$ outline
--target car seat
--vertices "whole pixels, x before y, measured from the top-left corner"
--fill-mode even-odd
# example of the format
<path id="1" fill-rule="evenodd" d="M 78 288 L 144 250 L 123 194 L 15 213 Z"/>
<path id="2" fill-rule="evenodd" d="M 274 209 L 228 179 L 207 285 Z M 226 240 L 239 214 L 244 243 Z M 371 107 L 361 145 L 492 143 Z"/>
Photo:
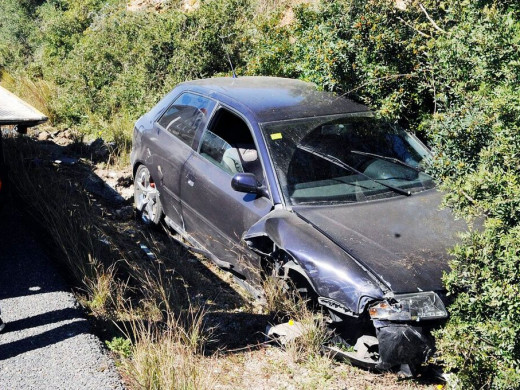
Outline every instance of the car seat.
<path id="1" fill-rule="evenodd" d="M 222 162 L 226 169 L 233 174 L 241 172 L 246 172 L 253 173 L 260 182 L 263 181 L 262 167 L 259 159 L 257 150 L 250 145 L 240 145 L 240 147 L 233 147 L 226 150 L 223 155 Z"/>

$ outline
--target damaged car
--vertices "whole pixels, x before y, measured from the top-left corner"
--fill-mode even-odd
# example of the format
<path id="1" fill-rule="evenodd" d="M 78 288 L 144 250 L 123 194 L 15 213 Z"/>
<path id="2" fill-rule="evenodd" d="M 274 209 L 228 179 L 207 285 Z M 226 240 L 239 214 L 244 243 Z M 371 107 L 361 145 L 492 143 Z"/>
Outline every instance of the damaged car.
<path id="1" fill-rule="evenodd" d="M 431 157 L 430 151 L 418 138 L 395 125 L 379 119 L 365 106 L 331 93 L 317 91 L 315 85 L 296 80 L 267 77 L 241 77 L 197 80 L 180 84 L 135 123 L 131 156 L 136 207 L 145 222 L 156 224 L 163 220 L 193 248 L 203 252 L 217 264 L 232 273 L 256 295 L 263 275 L 271 275 L 287 281 L 321 305 L 347 349 L 333 349 L 361 366 L 384 370 L 396 367 L 411 373 L 433 354 L 434 344 L 430 331 L 444 322 L 448 316 L 441 276 L 448 268 L 447 249 L 457 243 L 457 232 L 467 229 L 463 223 L 455 220 L 449 210 L 440 208 L 442 197 L 424 168 Z"/>

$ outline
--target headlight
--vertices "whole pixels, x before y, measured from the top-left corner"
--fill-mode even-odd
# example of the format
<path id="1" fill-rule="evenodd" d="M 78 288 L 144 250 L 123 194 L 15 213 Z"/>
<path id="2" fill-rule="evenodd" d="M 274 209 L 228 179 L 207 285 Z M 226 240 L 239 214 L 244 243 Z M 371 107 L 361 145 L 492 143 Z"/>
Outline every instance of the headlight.
<path id="1" fill-rule="evenodd" d="M 396 321 L 414 321 L 438 319 L 446 318 L 448 314 L 443 303 L 437 294 L 433 292 L 423 292 L 419 293 L 415 293 L 395 295 L 393 299 L 377 303 L 369 308 L 369 313 L 372 319 Z"/>

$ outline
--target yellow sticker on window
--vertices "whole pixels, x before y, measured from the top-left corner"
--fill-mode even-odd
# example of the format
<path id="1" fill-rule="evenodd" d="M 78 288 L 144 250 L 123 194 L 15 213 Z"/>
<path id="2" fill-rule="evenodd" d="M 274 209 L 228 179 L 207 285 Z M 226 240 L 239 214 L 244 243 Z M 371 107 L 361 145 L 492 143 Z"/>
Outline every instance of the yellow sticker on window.
<path id="1" fill-rule="evenodd" d="M 272 140 L 277 140 L 282 139 L 282 134 L 280 133 L 274 133 L 270 135 Z"/>

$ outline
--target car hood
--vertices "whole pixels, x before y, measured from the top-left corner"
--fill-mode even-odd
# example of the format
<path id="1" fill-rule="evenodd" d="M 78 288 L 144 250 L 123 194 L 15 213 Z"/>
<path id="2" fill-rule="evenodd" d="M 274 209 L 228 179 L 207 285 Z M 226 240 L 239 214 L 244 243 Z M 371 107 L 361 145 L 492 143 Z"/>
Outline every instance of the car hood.
<path id="1" fill-rule="evenodd" d="M 298 206 L 293 209 L 300 217 L 313 225 L 353 257 L 364 265 L 393 291 L 398 293 L 439 290 L 443 289 L 441 278 L 443 271 L 448 271 L 448 250 L 458 242 L 459 233 L 467 230 L 466 222 L 456 220 L 450 210 L 440 208 L 443 195 L 436 190 L 432 189 L 406 197 L 398 197 L 385 200 L 337 206 Z"/>

